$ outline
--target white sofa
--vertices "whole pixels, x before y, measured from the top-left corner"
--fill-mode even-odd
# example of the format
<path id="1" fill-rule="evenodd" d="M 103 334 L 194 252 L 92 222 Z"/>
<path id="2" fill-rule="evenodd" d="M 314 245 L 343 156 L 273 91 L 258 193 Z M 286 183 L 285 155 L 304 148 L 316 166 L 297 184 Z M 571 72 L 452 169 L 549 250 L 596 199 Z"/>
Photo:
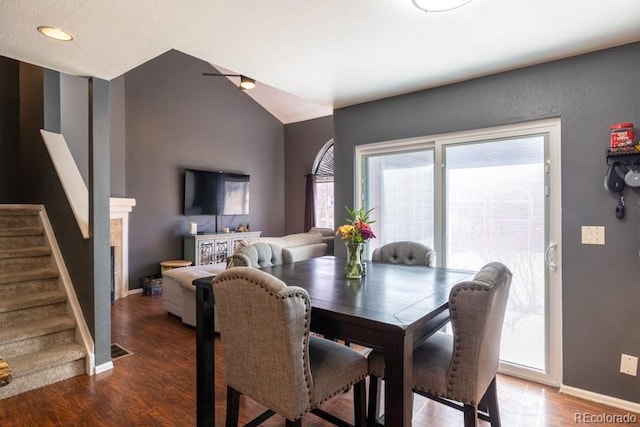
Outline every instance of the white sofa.
<path id="1" fill-rule="evenodd" d="M 213 264 L 209 265 L 183 267 L 167 270 L 162 273 L 163 277 L 163 307 L 166 311 L 175 315 L 181 318 L 183 323 L 196 326 L 196 305 L 195 286 L 191 283 L 195 280 L 203 277 L 214 276 L 221 272 L 226 268 L 226 264 Z M 214 317 L 214 327 L 217 332 L 216 320 Z"/>
<path id="2" fill-rule="evenodd" d="M 327 255 L 334 255 L 334 247 L 336 235 L 334 230 L 331 228 L 316 227 L 312 227 L 309 231 L 310 234 L 316 232 L 322 234 L 322 241 L 327 244 Z"/>
<path id="3" fill-rule="evenodd" d="M 274 244 L 282 248 L 283 263 L 291 263 L 312 258 L 326 255 L 328 245 L 323 242 L 323 235 L 318 232 L 309 232 L 305 233 L 299 233 L 286 235 L 282 237 L 260 237 L 257 241 Z"/>
<path id="4" fill-rule="evenodd" d="M 195 279 L 216 275 L 226 269 L 226 264 L 207 265 L 184 267 L 168 270 L 163 273 L 163 308 L 168 312 L 182 318 L 183 323 L 196 326 L 196 308 L 195 288 L 192 283 Z M 282 255 L 283 263 L 289 263 L 327 255 L 327 244 L 322 241 L 323 236 L 316 232 L 292 234 L 281 237 L 263 237 L 256 241 L 270 243 L 282 247 Z M 214 316 L 214 328 L 217 333 L 216 320 Z"/>

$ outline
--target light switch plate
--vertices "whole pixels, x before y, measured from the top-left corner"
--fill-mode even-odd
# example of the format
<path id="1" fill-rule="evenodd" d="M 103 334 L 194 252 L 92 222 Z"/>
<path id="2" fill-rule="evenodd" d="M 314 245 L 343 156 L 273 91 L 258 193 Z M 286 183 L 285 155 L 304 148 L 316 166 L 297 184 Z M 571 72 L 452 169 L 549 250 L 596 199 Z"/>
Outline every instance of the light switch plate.
<path id="1" fill-rule="evenodd" d="M 623 354 L 621 356 L 621 361 L 620 372 L 628 375 L 635 376 L 637 375 L 637 369 L 638 359 L 637 357 Z"/>
<path id="2" fill-rule="evenodd" d="M 605 245 L 605 226 L 581 226 L 581 244 L 600 245 Z"/>

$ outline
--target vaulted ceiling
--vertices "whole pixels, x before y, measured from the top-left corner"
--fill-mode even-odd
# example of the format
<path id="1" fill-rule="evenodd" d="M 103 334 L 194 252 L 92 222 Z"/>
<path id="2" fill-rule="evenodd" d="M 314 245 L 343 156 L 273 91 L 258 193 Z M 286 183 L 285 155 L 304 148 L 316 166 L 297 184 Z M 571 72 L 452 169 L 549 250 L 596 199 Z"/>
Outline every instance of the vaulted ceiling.
<path id="1" fill-rule="evenodd" d="M 330 114 L 332 109 L 478 77 L 640 40 L 640 0 L 474 0 L 464 7 L 445 13 L 426 13 L 415 8 L 410 0 L 107 0 L 5 0 L 0 3 L 0 55 L 76 75 L 88 75 L 110 80 L 171 49 L 175 49 L 199 58 L 220 69 L 246 75 L 258 80 L 258 88 L 248 93 L 285 124 Z M 60 42 L 45 38 L 35 30 L 42 25 L 60 27 L 76 36 L 73 42 Z"/>

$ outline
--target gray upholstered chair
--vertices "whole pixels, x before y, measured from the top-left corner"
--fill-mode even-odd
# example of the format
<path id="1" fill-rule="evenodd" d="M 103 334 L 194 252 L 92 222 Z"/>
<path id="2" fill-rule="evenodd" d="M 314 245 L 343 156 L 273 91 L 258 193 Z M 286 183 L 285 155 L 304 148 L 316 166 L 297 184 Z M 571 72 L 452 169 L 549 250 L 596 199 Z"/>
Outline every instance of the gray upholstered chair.
<path id="1" fill-rule="evenodd" d="M 331 416 L 317 408 L 323 402 L 353 386 L 355 424 L 363 427 L 366 423 L 366 403 L 365 380 L 368 370 L 367 359 L 356 351 L 332 341 L 310 335 L 311 306 L 309 296 L 304 289 L 287 285 L 280 280 L 260 270 L 246 267 L 239 267 L 225 270 L 213 280 L 213 290 L 218 314 L 223 353 L 224 372 L 227 385 L 227 426 L 236 426 L 238 421 L 240 395 L 243 394 L 267 407 L 268 411 L 255 419 L 263 420 L 276 413 L 286 418 L 286 426 L 301 426 L 301 417 L 309 411 L 322 417 Z"/>
<path id="2" fill-rule="evenodd" d="M 282 248 L 274 244 L 263 242 L 256 242 L 250 245 L 240 247 L 230 258 L 229 267 L 243 266 L 255 268 L 261 268 L 275 265 L 279 265 L 283 263 L 283 259 Z"/>
<path id="3" fill-rule="evenodd" d="M 408 241 L 400 241 L 387 244 L 375 249 L 372 254 L 372 261 L 375 262 L 410 265 L 422 265 L 431 267 L 435 267 L 436 263 L 436 254 L 434 250 L 420 243 Z"/>
<path id="4" fill-rule="evenodd" d="M 476 274 L 473 280 L 460 283 L 452 288 L 449 298 L 449 306 L 453 335 L 438 332 L 415 348 L 413 354 L 413 389 L 416 393 L 464 411 L 464 426 L 476 426 L 476 417 L 489 421 L 493 427 L 500 426 L 496 382 L 502 329 L 512 275 L 511 271 L 501 263 L 494 262 L 486 265 Z M 369 356 L 370 387 L 369 402 L 369 424 L 374 425 L 377 414 L 376 399 L 379 378 L 384 378 L 384 359 L 381 353 L 374 351 Z"/>

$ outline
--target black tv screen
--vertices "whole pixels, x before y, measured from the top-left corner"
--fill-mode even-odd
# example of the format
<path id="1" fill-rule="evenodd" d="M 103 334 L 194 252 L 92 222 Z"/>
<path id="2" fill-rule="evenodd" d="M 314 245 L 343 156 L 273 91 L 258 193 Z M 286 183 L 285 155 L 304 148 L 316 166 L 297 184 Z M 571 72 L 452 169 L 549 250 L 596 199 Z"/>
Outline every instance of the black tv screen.
<path id="1" fill-rule="evenodd" d="M 184 180 L 184 215 L 247 215 L 249 211 L 249 175 L 231 173 L 186 169 Z"/>

